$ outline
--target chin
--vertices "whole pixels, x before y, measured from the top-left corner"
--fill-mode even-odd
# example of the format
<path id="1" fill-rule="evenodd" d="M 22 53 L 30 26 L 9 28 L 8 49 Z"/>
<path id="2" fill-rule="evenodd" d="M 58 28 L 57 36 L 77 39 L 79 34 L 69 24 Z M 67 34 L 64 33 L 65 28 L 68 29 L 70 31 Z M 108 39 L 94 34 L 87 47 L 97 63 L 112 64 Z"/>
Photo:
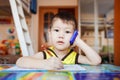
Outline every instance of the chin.
<path id="1" fill-rule="evenodd" d="M 65 50 L 70 46 L 66 45 L 62 45 L 54 44 L 54 47 L 57 49 L 63 51 L 61 50 Z"/>
<path id="2" fill-rule="evenodd" d="M 58 50 L 63 51 L 67 49 L 68 48 L 62 47 L 64 46 L 55 47 L 58 49 Z"/>
<path id="3" fill-rule="evenodd" d="M 57 49 L 62 51 L 63 50 L 65 49 L 63 48 L 57 47 Z"/>

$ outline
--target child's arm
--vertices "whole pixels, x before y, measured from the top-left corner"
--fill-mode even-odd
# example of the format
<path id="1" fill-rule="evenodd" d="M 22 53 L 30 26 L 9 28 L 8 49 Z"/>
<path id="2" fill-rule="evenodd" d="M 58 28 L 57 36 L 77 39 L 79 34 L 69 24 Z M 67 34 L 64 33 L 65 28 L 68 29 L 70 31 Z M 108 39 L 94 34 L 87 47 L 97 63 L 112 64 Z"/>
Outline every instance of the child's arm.
<path id="1" fill-rule="evenodd" d="M 101 63 L 101 58 L 98 53 L 97 53 L 90 47 L 84 42 L 79 38 L 79 37 L 78 35 L 75 41 L 75 45 L 77 45 L 85 54 L 85 56 L 81 55 L 79 55 L 78 60 L 78 62 L 84 64 L 97 65 Z"/>
<path id="2" fill-rule="evenodd" d="M 26 56 L 22 57 L 17 60 L 16 65 L 23 68 L 37 68 L 48 69 L 53 70 L 54 69 L 63 68 L 63 66 L 61 60 L 56 57 L 52 57 L 48 59 L 43 59 L 43 53 L 41 52 L 37 53 L 35 55 L 31 56 Z"/>

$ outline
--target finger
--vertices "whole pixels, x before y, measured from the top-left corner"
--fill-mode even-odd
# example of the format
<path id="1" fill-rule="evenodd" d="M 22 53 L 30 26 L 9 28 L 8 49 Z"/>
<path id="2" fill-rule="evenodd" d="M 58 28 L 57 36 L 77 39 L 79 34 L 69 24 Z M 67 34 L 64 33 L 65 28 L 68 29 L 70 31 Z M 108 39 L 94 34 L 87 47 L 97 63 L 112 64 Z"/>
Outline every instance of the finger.
<path id="1" fill-rule="evenodd" d="M 57 64 L 56 67 L 56 68 L 61 69 L 63 68 L 63 64 L 61 62 Z"/>

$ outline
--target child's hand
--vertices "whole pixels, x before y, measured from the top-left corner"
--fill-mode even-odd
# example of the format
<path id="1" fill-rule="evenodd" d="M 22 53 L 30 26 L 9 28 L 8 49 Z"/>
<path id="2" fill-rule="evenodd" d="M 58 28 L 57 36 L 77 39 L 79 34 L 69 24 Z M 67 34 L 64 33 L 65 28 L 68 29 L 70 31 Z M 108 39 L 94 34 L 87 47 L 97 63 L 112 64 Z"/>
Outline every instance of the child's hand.
<path id="1" fill-rule="evenodd" d="M 55 70 L 64 68 L 63 67 L 63 65 L 60 59 L 56 57 L 52 57 L 46 60 L 46 64 L 45 68 L 51 70 Z"/>
<path id="2" fill-rule="evenodd" d="M 79 41 L 82 39 L 80 39 L 80 35 L 79 32 L 74 43 L 75 46 L 77 46 Z"/>

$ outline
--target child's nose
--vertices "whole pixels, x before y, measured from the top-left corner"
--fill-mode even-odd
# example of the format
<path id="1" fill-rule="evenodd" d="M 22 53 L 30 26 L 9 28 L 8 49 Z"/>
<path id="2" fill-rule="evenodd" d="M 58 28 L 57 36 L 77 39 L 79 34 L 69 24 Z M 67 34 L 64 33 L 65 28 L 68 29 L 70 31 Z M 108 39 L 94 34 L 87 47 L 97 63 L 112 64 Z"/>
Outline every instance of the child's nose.
<path id="1" fill-rule="evenodd" d="M 64 34 L 65 33 L 61 32 L 60 31 L 59 38 L 64 38 Z"/>

